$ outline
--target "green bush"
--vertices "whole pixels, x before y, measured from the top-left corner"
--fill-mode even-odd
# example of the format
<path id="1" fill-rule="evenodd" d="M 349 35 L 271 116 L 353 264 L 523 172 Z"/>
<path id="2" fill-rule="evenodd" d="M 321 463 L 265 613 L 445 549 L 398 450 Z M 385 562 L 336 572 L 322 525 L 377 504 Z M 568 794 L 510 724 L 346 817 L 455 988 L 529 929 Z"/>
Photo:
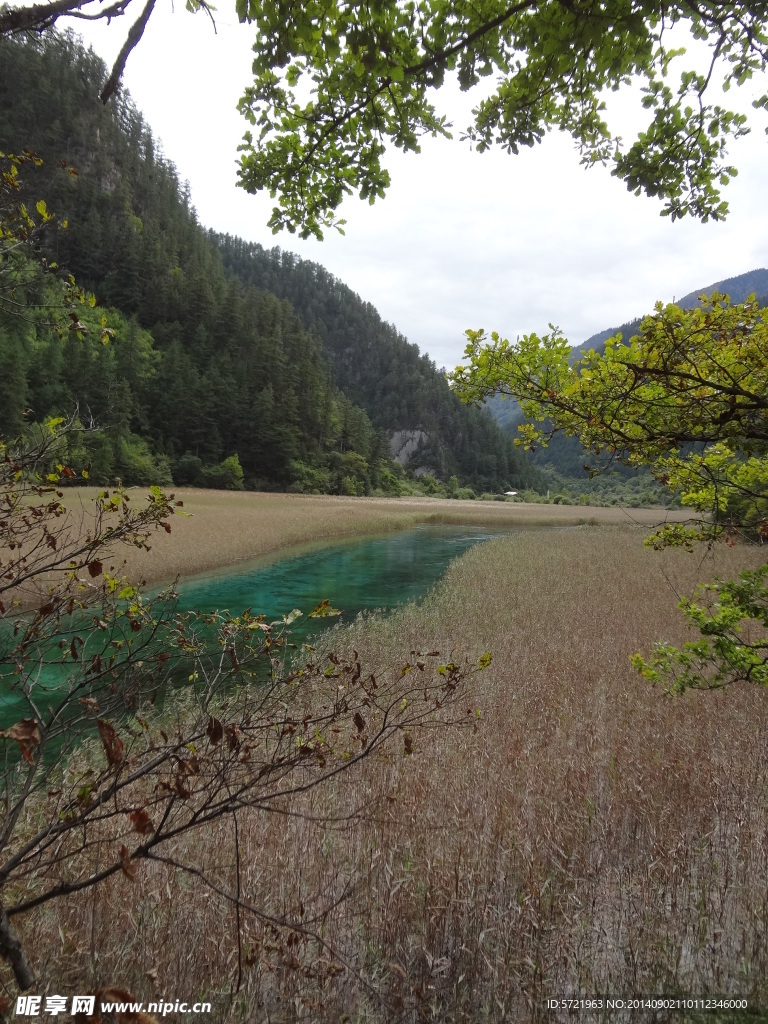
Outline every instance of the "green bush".
<path id="1" fill-rule="evenodd" d="M 119 456 L 115 470 L 125 486 L 149 486 L 154 485 L 167 486 L 173 483 L 170 465 L 167 456 L 153 454 L 146 441 L 132 434 L 119 440 Z"/>
<path id="2" fill-rule="evenodd" d="M 239 490 L 244 489 L 243 472 L 237 453 L 224 459 L 217 467 L 207 467 L 202 470 L 200 482 L 201 486 L 218 489 Z"/>
<path id="3" fill-rule="evenodd" d="M 379 474 L 379 490 L 387 495 L 400 496 L 402 492 L 401 481 L 394 471 L 387 465 L 382 464 Z"/>
<path id="4" fill-rule="evenodd" d="M 203 464 L 201 459 L 187 451 L 178 459 L 172 465 L 172 470 L 174 482 L 178 485 L 194 486 L 199 482 L 203 468 Z"/>
<path id="5" fill-rule="evenodd" d="M 291 476 L 291 482 L 288 488 L 289 493 L 328 493 L 331 488 L 331 477 L 328 469 L 314 466 L 297 460 L 291 460 L 290 466 Z"/>

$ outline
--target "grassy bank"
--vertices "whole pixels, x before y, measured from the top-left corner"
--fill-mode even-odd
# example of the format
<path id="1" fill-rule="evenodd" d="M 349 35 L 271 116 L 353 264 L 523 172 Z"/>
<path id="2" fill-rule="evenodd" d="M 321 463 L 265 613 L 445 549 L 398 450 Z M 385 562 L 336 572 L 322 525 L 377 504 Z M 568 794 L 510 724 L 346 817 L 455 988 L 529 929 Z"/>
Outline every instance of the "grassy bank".
<path id="1" fill-rule="evenodd" d="M 493 1021 L 561 1019 L 543 1009 L 546 997 L 573 995 L 715 994 L 748 996 L 751 1006 L 768 1005 L 768 889 L 768 760 L 766 756 L 767 693 L 748 686 L 671 700 L 639 679 L 628 664 L 629 653 L 685 636 L 675 601 L 702 576 L 731 571 L 750 554 L 742 550 L 717 552 L 717 563 L 679 552 L 650 553 L 637 529 L 602 526 L 564 532 L 528 532 L 477 547 L 457 561 L 427 601 L 382 620 L 368 620 L 330 637 L 336 650 L 356 648 L 366 670 L 390 679 L 418 651 L 438 650 L 475 661 L 487 647 L 494 658 L 466 695 L 466 726 L 419 732 L 410 757 L 399 744 L 286 808 L 293 815 L 239 812 L 240 887 L 248 901 L 268 913 L 312 921 L 326 944 L 278 932 L 244 911 L 238 946 L 236 913 L 218 894 L 171 867 L 145 864 L 132 882 L 119 875 L 96 890 L 49 906 L 26 922 L 29 948 L 39 951 L 52 991 L 118 983 L 150 1000 L 153 990 L 180 999 L 213 992 L 216 1021 Z M 230 821 L 222 821 L 195 838 L 194 858 L 205 873 L 230 889 L 237 874 Z M 328 955 L 328 945 L 341 954 L 345 968 Z"/>

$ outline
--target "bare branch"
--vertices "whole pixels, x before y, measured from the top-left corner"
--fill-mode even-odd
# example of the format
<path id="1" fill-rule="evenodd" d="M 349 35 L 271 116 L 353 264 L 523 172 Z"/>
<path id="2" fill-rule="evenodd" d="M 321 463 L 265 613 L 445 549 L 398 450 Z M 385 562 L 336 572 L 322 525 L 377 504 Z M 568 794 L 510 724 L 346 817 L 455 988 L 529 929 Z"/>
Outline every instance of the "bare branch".
<path id="1" fill-rule="evenodd" d="M 118 55 L 109 78 L 105 84 L 100 95 L 101 100 L 105 105 L 117 89 L 125 68 L 128 57 L 141 39 L 157 0 L 148 0 L 140 16 L 131 28 L 125 42 Z"/>

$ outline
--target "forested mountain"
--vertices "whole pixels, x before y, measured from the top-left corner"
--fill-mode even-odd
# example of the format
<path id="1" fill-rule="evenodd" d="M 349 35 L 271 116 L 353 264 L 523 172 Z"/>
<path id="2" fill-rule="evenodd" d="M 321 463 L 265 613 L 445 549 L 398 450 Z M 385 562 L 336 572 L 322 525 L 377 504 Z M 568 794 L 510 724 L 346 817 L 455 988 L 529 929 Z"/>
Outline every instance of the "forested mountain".
<path id="1" fill-rule="evenodd" d="M 267 251 L 260 245 L 212 233 L 226 266 L 243 282 L 269 291 L 290 302 L 306 328 L 320 339 L 333 364 L 335 380 L 351 400 L 364 408 L 375 426 L 389 431 L 418 430 L 428 435 L 416 459 L 445 479 L 454 474 L 486 490 L 509 480 L 517 486 L 533 486 L 535 474 L 505 436 L 500 444 L 498 427 L 485 409 L 464 407 L 453 394 L 433 362 L 392 326 L 382 321 L 376 309 L 320 266 L 275 248 Z"/>
<path id="2" fill-rule="evenodd" d="M 419 430 L 425 439 L 415 463 L 487 491 L 531 484 L 536 474 L 486 412 L 462 407 L 432 363 L 379 318 L 375 310 L 321 268 L 285 253 L 210 234 L 198 224 L 189 193 L 127 94 L 105 107 L 96 99 L 106 73 L 102 61 L 71 35 L 48 34 L 25 42 L 0 42 L 0 152 L 34 151 L 45 163 L 36 171 L 25 167 L 24 187 L 31 210 L 40 197 L 69 226 L 43 234 L 41 253 L 96 297 L 96 308 L 79 309 L 79 330 L 65 330 L 63 340 L 40 319 L 18 318 L 6 304 L 0 313 L 0 375 L 7 381 L 0 395 L 0 432 L 18 433 L 30 419 L 67 414 L 77 405 L 82 423 L 92 420 L 97 428 L 84 434 L 81 461 L 90 463 L 94 480 L 196 483 L 281 487 L 362 493 L 374 487 L 397 491 L 396 467 L 389 460 L 389 436 L 398 429 Z M 16 269 L 16 293 L 30 303 L 52 302 L 53 274 L 40 274 L 32 260 Z"/>

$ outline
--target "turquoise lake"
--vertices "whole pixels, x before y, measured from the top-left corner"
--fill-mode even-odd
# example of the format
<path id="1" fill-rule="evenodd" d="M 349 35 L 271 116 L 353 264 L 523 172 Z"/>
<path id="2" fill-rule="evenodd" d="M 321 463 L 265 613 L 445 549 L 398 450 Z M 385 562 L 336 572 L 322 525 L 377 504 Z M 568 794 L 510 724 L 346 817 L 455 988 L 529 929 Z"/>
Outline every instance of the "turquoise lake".
<path id="1" fill-rule="evenodd" d="M 442 576 L 450 562 L 476 543 L 510 533 L 491 528 L 424 525 L 410 530 L 362 540 L 356 540 L 282 558 L 272 563 L 184 582 L 180 587 L 180 608 L 187 610 L 226 610 L 235 615 L 248 608 L 255 614 L 264 614 L 271 622 L 298 608 L 306 614 L 326 599 L 343 614 L 338 618 L 319 620 L 298 619 L 291 627 L 293 642 L 299 642 L 337 621 L 350 622 L 362 611 L 387 610 L 424 596 Z"/>
<path id="2" fill-rule="evenodd" d="M 248 608 L 254 614 L 262 614 L 270 621 L 278 621 L 296 608 L 305 613 L 290 626 L 290 642 L 297 647 L 337 623 L 350 623 L 363 611 L 387 612 L 400 605 L 424 597 L 443 575 L 450 562 L 477 543 L 510 533 L 495 528 L 424 525 L 410 530 L 334 544 L 221 573 L 184 581 L 179 588 L 179 610 L 227 611 L 236 616 Z M 2 680 L 0 699 L 0 725 L 6 726 L 29 712 L 27 704 L 18 692 L 6 690 L 7 680 Z M 325 599 L 342 615 L 320 619 L 307 619 L 307 614 Z M 68 669 L 49 665 L 42 676 L 48 686 L 63 682 Z M 87 641 L 80 658 L 89 657 L 89 645 Z"/>

